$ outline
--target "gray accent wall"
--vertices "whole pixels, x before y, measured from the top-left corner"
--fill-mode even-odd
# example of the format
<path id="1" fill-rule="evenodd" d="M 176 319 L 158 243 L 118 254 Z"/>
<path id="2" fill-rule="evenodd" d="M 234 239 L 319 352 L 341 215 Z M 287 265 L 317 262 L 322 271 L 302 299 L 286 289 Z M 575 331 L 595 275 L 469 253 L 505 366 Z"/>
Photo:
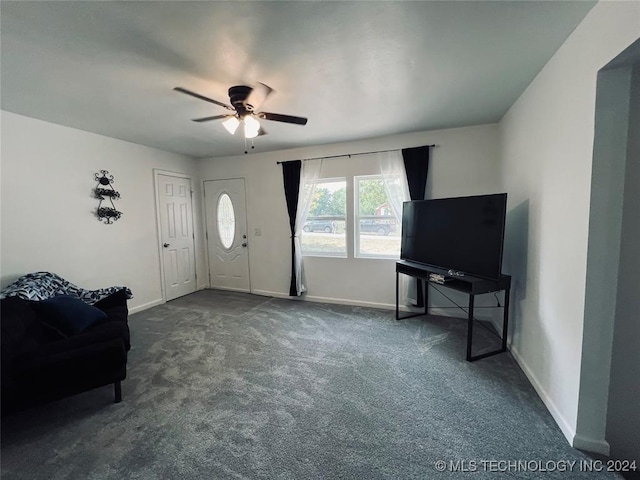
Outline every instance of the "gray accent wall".
<path id="1" fill-rule="evenodd" d="M 591 439 L 604 439 L 605 435 L 609 374 L 618 281 L 624 187 L 624 177 L 627 155 L 629 108 L 629 95 L 631 79 L 631 67 L 604 69 L 598 73 L 597 85 L 588 241 L 587 267 L 582 345 L 582 362 L 580 374 L 580 401 L 578 413 L 577 430 L 582 442 L 587 442 Z M 602 440 L 603 450 L 608 448 Z"/>
<path id="2" fill-rule="evenodd" d="M 634 459 L 640 463 L 640 416 L 637 409 L 640 404 L 640 323 L 640 282 L 638 274 L 640 266 L 640 192 L 640 63 L 635 63 L 632 70 L 625 175 L 619 265 L 609 392 L 606 437 L 610 445 L 611 457 L 617 459 Z"/>

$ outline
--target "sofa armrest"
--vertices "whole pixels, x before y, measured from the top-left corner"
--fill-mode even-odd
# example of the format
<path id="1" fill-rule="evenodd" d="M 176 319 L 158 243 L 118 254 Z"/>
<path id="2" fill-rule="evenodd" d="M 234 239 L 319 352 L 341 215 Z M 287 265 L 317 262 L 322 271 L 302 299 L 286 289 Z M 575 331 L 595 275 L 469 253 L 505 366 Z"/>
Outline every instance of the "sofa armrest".
<path id="1" fill-rule="evenodd" d="M 116 321 L 128 323 L 127 290 L 122 289 L 93 304 L 94 307 L 98 308 L 107 314 L 110 321 Z"/>
<path id="2" fill-rule="evenodd" d="M 125 346 L 126 350 L 130 349 L 129 341 L 130 335 L 128 327 L 125 323 L 105 321 L 93 326 L 78 334 L 42 345 L 40 349 L 36 352 L 31 352 L 27 355 L 16 357 L 16 361 L 22 361 L 26 358 L 33 357 L 44 357 L 87 347 L 115 340 L 121 341 Z"/>
<path id="3" fill-rule="evenodd" d="M 81 346 L 63 351 L 51 352 L 47 355 L 41 354 L 31 357 L 25 358 L 20 362 L 14 362 L 14 387 L 2 400 L 3 414 L 10 411 L 53 400 L 124 380 L 126 376 L 127 353 L 122 339 L 113 339 Z"/>
<path id="4" fill-rule="evenodd" d="M 3 394 L 7 389 L 12 387 L 13 383 L 13 378 L 12 374 L 13 366 L 13 355 L 14 357 L 12 342 L 3 334 L 1 338 L 1 348 L 0 352 L 1 356 L 1 362 L 0 367 L 1 371 L 0 382 L 0 390 Z"/>
<path id="5" fill-rule="evenodd" d="M 106 359 L 118 365 L 126 365 L 127 357 L 122 338 L 105 338 L 100 341 L 89 343 L 70 345 L 66 342 L 59 342 L 66 344 L 67 348 L 62 349 L 44 349 L 37 354 L 28 357 L 15 359 L 14 364 L 16 379 L 21 376 L 18 372 L 32 371 L 41 373 L 48 370 L 60 370 L 61 374 L 68 373 L 79 370 L 90 372 L 104 365 Z M 62 364 L 65 368 L 59 369 Z"/>

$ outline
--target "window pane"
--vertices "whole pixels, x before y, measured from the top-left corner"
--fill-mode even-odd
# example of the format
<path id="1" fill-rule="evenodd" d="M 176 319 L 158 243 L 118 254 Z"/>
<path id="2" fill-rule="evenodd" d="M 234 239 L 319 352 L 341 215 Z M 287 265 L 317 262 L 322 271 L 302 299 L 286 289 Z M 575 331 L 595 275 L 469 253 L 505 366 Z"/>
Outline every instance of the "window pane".
<path id="1" fill-rule="evenodd" d="M 304 225 L 301 240 L 303 254 L 312 254 L 332 256 L 346 256 L 346 232 L 345 228 L 346 212 L 346 179 L 326 180 L 306 185 L 307 192 L 312 189 L 312 200 L 307 219 Z"/>
<path id="2" fill-rule="evenodd" d="M 356 182 L 357 207 L 358 217 L 356 221 L 357 225 L 357 247 L 356 256 L 366 256 L 399 257 L 400 249 L 401 219 L 397 218 L 391 203 L 387 195 L 382 177 L 376 176 L 357 177 Z M 390 189 L 399 188 L 399 185 L 390 184 Z"/>
<path id="3" fill-rule="evenodd" d="M 221 244 L 225 249 L 229 249 L 233 244 L 235 233 L 235 214 L 232 202 L 228 194 L 224 193 L 219 197 L 217 211 L 217 228 Z"/>

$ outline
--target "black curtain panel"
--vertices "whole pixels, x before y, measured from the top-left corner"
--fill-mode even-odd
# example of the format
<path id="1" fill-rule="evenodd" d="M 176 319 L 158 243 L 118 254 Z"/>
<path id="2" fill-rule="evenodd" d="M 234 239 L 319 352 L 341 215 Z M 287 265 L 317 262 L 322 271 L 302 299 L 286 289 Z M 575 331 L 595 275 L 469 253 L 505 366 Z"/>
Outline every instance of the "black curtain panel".
<path id="1" fill-rule="evenodd" d="M 281 162 L 283 173 L 284 188 L 287 208 L 289 217 L 291 236 L 291 271 L 290 296 L 298 296 L 295 262 L 295 224 L 297 212 L 297 206 L 299 197 L 300 181 L 302 161 L 300 160 Z"/>
<path id="2" fill-rule="evenodd" d="M 409 190 L 410 200 L 421 200 L 425 198 L 426 185 L 430 155 L 430 146 L 422 146 L 420 147 L 402 149 L 402 152 Z M 417 307 L 424 307 L 424 300 L 423 281 L 417 280 Z"/>
<path id="3" fill-rule="evenodd" d="M 402 152 L 411 200 L 421 200 L 425 198 L 426 184 L 430 155 L 430 146 L 423 146 L 414 148 L 402 149 Z"/>

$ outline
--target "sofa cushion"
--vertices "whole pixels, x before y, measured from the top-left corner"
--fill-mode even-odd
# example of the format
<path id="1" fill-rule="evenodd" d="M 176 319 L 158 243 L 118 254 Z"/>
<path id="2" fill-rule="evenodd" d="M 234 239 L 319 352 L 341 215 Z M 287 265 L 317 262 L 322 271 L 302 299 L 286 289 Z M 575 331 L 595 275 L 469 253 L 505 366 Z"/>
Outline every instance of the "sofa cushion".
<path id="1" fill-rule="evenodd" d="M 98 308 L 88 304 L 77 298 L 66 295 L 59 295 L 48 299 L 33 303 L 41 321 L 59 330 L 66 335 L 74 335 L 79 333 L 91 326 L 107 319 L 107 314 Z"/>

